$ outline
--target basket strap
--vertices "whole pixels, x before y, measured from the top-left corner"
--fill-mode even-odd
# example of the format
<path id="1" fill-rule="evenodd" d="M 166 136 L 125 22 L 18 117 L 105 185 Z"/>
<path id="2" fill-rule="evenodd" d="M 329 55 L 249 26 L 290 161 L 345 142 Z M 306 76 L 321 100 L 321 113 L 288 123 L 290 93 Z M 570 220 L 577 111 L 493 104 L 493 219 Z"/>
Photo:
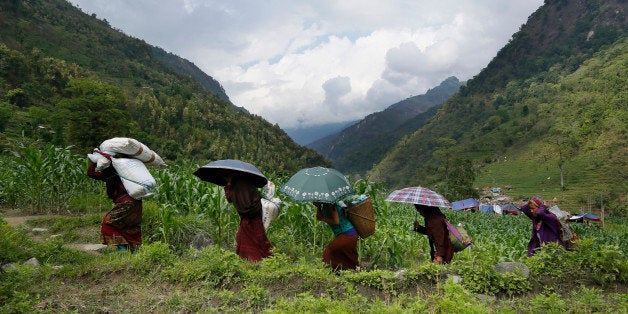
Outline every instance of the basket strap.
<path id="1" fill-rule="evenodd" d="M 355 215 L 362 218 L 370 221 L 375 222 L 375 220 L 370 218 L 365 217 L 359 214 L 352 212 L 348 212 L 348 214 L 353 215 Z"/>

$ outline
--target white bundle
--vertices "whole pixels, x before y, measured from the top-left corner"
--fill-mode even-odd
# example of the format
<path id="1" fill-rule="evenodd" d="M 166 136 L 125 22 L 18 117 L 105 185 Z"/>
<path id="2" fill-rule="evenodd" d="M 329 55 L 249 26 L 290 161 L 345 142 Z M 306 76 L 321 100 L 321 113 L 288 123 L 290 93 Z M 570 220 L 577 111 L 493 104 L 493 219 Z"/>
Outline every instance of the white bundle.
<path id="1" fill-rule="evenodd" d="M 95 171 L 99 172 L 108 167 L 111 165 L 111 161 L 102 155 L 97 153 L 89 153 L 91 154 L 87 154 L 87 156 L 92 162 L 96 164 Z"/>
<path id="2" fill-rule="evenodd" d="M 140 160 L 146 164 L 160 166 L 167 166 L 161 157 L 142 143 L 132 138 L 126 138 L 118 137 L 106 140 L 100 144 L 100 149 L 101 151 L 118 153 L 126 155 L 126 156 Z"/>
<path id="3" fill-rule="evenodd" d="M 265 197 L 261 199 L 262 205 L 262 217 L 264 228 L 267 229 L 270 225 L 278 216 L 279 212 L 282 202 L 278 197 L 274 197 L 275 191 L 275 186 L 273 182 L 269 181 L 268 180 L 268 184 L 264 187 L 264 191 Z"/>
<path id="4" fill-rule="evenodd" d="M 155 180 L 149 172 L 145 164 L 141 160 L 130 158 L 112 158 L 112 164 L 120 177 L 125 188 L 132 198 L 139 199 L 149 196 L 153 194 L 153 189 L 156 184 Z"/>
<path id="5" fill-rule="evenodd" d="M 267 229 L 270 225 L 278 216 L 282 201 L 278 198 L 273 198 L 270 200 L 263 198 L 261 199 L 262 205 L 262 212 L 263 216 L 262 217 L 264 228 Z"/>

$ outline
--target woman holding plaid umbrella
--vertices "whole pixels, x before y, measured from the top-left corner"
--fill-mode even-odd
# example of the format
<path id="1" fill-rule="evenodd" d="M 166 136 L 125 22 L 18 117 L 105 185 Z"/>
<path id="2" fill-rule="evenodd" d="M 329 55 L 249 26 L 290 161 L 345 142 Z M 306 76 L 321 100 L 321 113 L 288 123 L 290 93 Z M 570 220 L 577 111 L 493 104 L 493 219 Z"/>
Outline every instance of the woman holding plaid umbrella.
<path id="1" fill-rule="evenodd" d="M 430 247 L 430 255 L 433 262 L 440 263 L 448 263 L 452 260 L 454 252 L 454 247 L 449 238 L 449 232 L 446 225 L 446 218 L 439 208 L 430 206 L 415 204 L 414 206 L 421 216 L 423 216 L 425 221 L 425 226 L 421 226 L 418 221 L 414 220 L 414 231 L 427 235 Z"/>
<path id="2" fill-rule="evenodd" d="M 418 221 L 414 221 L 414 231 L 427 235 L 429 241 L 431 258 L 433 262 L 440 263 L 449 263 L 453 257 L 454 247 L 449 238 L 449 232 L 447 228 L 445 215 L 440 211 L 440 207 L 451 208 L 451 203 L 438 193 L 432 190 L 420 186 L 416 186 L 394 191 L 386 198 L 386 201 L 406 203 L 410 203 L 414 205 L 419 214 L 425 218 L 425 226 L 420 225 Z"/>

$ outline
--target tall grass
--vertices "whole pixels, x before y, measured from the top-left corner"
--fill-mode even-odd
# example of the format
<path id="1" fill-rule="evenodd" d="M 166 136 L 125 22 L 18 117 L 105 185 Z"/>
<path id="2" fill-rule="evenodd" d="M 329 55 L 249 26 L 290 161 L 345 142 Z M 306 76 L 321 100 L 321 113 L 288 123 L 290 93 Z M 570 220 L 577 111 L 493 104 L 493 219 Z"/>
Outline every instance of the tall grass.
<path id="1" fill-rule="evenodd" d="M 24 210 L 29 213 L 62 213 L 82 214 L 88 206 L 108 210 L 111 205 L 104 192 L 104 184 L 86 177 L 86 156 L 73 154 L 70 150 L 47 145 L 40 146 L 36 143 L 12 145 L 0 158 L 1 173 L 0 206 Z M 192 238 L 199 234 L 207 234 L 220 246 L 233 249 L 239 218 L 232 205 L 227 202 L 222 187 L 203 181 L 192 175 L 197 165 L 187 163 L 162 169 L 154 168 L 149 169 L 158 183 L 154 195 L 144 200 L 144 242 L 160 241 L 181 250 L 188 246 Z M 362 180 L 353 183 L 357 194 L 369 194 L 373 201 L 376 219 L 376 232 L 368 238 L 359 240 L 359 254 L 363 267 L 370 269 L 395 269 L 417 265 L 429 260 L 429 249 L 426 237 L 412 231 L 412 222 L 416 219 L 422 222 L 411 204 L 391 203 L 384 200 L 389 191 L 375 183 Z M 489 263 L 504 261 L 519 261 L 525 259 L 527 245 L 531 232 L 531 222 L 524 216 L 501 216 L 445 210 L 445 214 L 453 224 L 464 223 L 477 246 L 456 254 L 455 260 L 472 263 L 479 260 Z M 294 202 L 278 193 L 283 202 L 279 216 L 266 232 L 277 251 L 295 258 L 306 257 L 319 259 L 323 249 L 334 236 L 327 224 L 316 221 L 315 209 L 312 204 Z M 576 224 L 573 228 L 582 239 L 590 239 L 598 247 L 615 248 L 625 255 L 627 249 L 626 236 L 626 218 L 609 219 L 609 230 L 604 230 L 595 225 Z M 279 179 L 274 183 L 279 187 L 284 183 Z"/>
<path id="2" fill-rule="evenodd" d="M 78 155 L 72 154 L 69 149 L 59 148 L 49 144 L 42 146 L 36 142 L 26 144 L 20 143 L 9 146 L 4 156 L 0 160 L 0 179 L 2 183 L 0 187 L 0 201 L 2 205 L 20 209 L 34 213 L 51 213 L 72 212 L 71 200 L 90 194 L 99 193 L 99 187 L 84 174 L 86 164 L 85 159 Z"/>

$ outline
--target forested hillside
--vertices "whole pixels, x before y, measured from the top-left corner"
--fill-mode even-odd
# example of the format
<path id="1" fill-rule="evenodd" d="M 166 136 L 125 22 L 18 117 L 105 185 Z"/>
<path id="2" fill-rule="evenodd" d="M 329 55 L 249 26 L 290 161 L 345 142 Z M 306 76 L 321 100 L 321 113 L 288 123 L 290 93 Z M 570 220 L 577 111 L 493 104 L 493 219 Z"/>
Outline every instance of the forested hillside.
<path id="1" fill-rule="evenodd" d="M 193 73 L 181 74 L 195 69 L 191 63 L 180 59 L 180 67 L 173 68 L 174 56 L 163 55 L 158 58 L 154 53 L 158 50 L 141 40 L 129 37 L 110 27 L 107 22 L 85 14 L 65 1 L 0 1 L 0 135 L 8 141 L 27 141 L 38 140 L 62 146 L 74 146 L 80 154 L 96 146 L 104 139 L 115 136 L 126 136 L 138 139 L 171 161 L 180 158 L 202 160 L 235 158 L 253 162 L 265 170 L 288 174 L 306 165 L 329 165 L 328 161 L 314 151 L 297 145 L 279 127 L 234 106 L 214 91 L 208 90 Z M 169 63 L 162 62 L 166 57 L 170 59 Z"/>
<path id="2" fill-rule="evenodd" d="M 424 94 L 411 97 L 390 106 L 382 111 L 371 114 L 360 121 L 335 134 L 328 136 L 307 146 L 311 147 L 333 161 L 334 167 L 348 174 L 364 174 L 383 158 L 388 150 L 404 136 L 410 135 L 421 127 L 425 121 L 433 116 L 435 112 L 432 108 L 439 107 L 450 97 L 457 92 L 462 84 L 456 77 L 450 77 L 442 82 L 439 86 L 429 90 Z"/>
<path id="3" fill-rule="evenodd" d="M 374 179 L 395 186 L 423 184 L 449 186 L 450 181 L 462 176 L 477 176 L 483 183 L 506 184 L 521 192 L 549 193 L 557 191 L 569 205 L 583 204 L 587 194 L 604 195 L 617 208 L 623 208 L 627 191 L 626 142 L 627 114 L 626 79 L 628 55 L 628 44 L 626 40 L 626 1 L 581 1 L 549 1 L 536 11 L 482 72 L 467 83 L 421 130 L 399 143 L 369 174 Z M 501 173 L 493 173 L 487 178 L 487 170 L 493 169 L 500 164 Z M 470 174 L 462 167 L 471 168 L 475 174 Z M 535 165 L 526 168 L 524 164 Z"/>

